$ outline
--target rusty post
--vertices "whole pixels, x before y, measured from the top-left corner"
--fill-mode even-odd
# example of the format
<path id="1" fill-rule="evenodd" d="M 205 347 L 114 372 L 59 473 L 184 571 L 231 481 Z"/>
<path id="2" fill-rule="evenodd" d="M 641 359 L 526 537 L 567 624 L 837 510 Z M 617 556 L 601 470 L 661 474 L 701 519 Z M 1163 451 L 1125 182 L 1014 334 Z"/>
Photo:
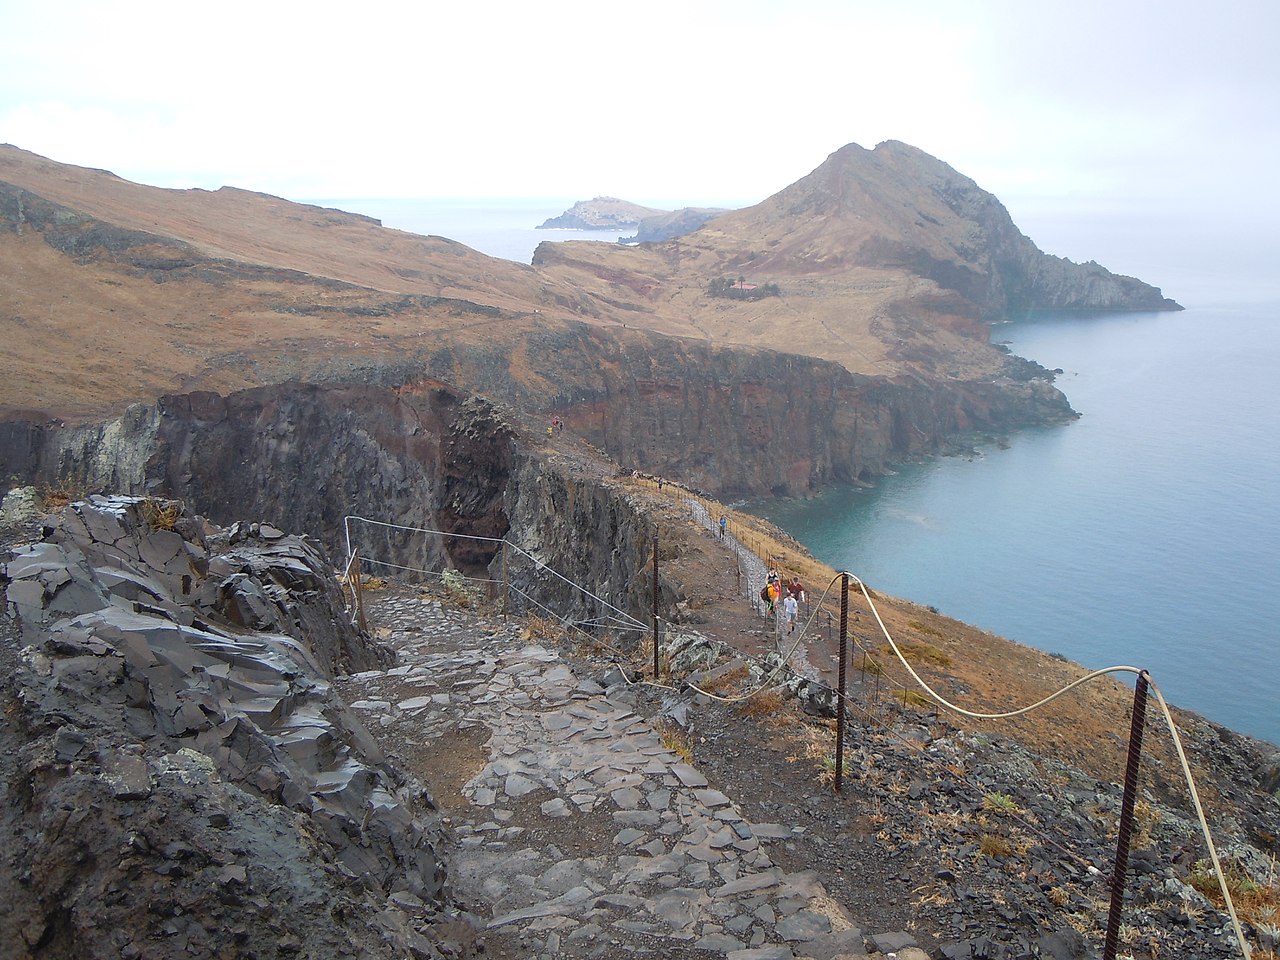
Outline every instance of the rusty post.
<path id="1" fill-rule="evenodd" d="M 1136 683 L 1116 852 L 1111 888 L 1111 897 L 1104 948 L 1103 960 L 1116 960 L 1120 922 L 1132 828 L 1148 689 L 1147 671 L 1139 671 Z"/>
<path id="2" fill-rule="evenodd" d="M 501 556 L 502 594 L 502 615 L 504 622 L 508 619 L 509 596 L 508 563 L 508 545 L 504 538 L 502 547 Z"/>
<path id="3" fill-rule="evenodd" d="M 653 678 L 656 683 L 659 678 L 659 637 L 658 604 L 659 589 L 658 576 L 658 538 L 655 532 L 653 539 L 653 567 L 652 572 L 653 606 L 652 614 L 653 618 Z"/>
<path id="4" fill-rule="evenodd" d="M 834 784 L 835 792 L 840 792 L 842 788 L 844 736 L 845 728 L 845 701 L 847 646 L 848 600 L 849 574 L 845 571 L 841 576 L 841 603 L 838 681 L 838 691 L 836 703 L 837 713 L 835 759 L 835 775 Z"/>
<path id="5" fill-rule="evenodd" d="M 353 554 L 352 570 L 357 613 L 357 621 L 359 628 L 363 633 L 368 631 L 363 601 L 363 590 L 361 572 L 361 563 L 358 548 Z"/>

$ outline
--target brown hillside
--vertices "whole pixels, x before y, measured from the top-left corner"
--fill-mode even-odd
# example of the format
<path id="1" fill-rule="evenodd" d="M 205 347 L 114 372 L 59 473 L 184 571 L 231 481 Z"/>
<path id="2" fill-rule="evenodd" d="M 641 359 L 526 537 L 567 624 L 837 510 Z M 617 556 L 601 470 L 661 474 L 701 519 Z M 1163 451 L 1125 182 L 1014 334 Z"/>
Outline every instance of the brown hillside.
<path id="1" fill-rule="evenodd" d="M 634 248 L 592 243 L 543 244 L 532 267 L 487 257 L 453 241 L 386 229 L 373 219 L 237 189 L 167 190 L 131 183 L 107 172 L 57 163 L 11 146 L 0 146 L 0 243 L 5 249 L 0 288 L 9 307 L 0 321 L 10 352 L 10 375 L 0 393 L 0 405 L 67 416 L 188 389 L 226 390 L 289 379 L 405 381 L 429 372 L 468 389 L 485 389 L 485 376 L 468 382 L 445 353 L 452 345 L 493 358 L 536 398 L 551 399 L 562 386 L 522 375 L 530 335 L 582 321 L 629 337 L 639 331 L 726 345 L 743 345 L 834 360 L 855 373 L 935 382 L 988 383 L 1004 376 L 1005 357 L 989 345 L 985 318 L 1031 296 L 1110 298 L 1114 306 L 1147 303 L 1117 278 L 1090 273 L 1085 283 L 1018 233 L 997 201 L 941 162 L 906 145 L 889 143 L 869 151 L 852 144 L 836 152 L 812 174 L 755 207 L 718 217 L 688 237 Z M 781 295 L 746 301 L 709 295 L 708 284 L 719 276 L 778 285 Z"/>

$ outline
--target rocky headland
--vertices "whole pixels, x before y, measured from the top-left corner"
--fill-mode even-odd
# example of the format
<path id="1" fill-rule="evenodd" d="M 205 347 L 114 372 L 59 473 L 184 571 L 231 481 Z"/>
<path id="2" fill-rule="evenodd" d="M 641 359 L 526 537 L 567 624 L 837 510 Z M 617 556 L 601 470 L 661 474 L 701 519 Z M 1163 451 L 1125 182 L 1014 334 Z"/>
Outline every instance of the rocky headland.
<path id="1" fill-rule="evenodd" d="M 562 214 L 545 220 L 537 229 L 616 230 L 636 226 L 646 219 L 667 212 L 612 197 L 601 196 L 585 201 L 578 201 Z"/>

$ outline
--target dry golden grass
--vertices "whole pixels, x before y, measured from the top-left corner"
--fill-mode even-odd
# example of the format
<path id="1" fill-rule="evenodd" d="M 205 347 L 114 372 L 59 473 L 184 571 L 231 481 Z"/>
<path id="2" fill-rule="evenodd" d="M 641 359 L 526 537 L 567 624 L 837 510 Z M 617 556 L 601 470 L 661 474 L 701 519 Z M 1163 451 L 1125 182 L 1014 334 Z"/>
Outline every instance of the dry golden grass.
<path id="1" fill-rule="evenodd" d="M 1013 853 L 1014 847 L 1009 839 L 997 834 L 983 833 L 980 838 L 980 850 L 982 854 L 991 857 L 1006 857 Z"/>
<path id="2" fill-rule="evenodd" d="M 669 722 L 659 721 L 656 726 L 660 741 L 666 748 L 678 756 L 685 764 L 693 764 L 694 756 L 692 736 L 682 728 Z"/>
<path id="3" fill-rule="evenodd" d="M 173 530 L 182 512 L 181 504 L 176 501 L 167 501 L 149 497 L 140 502 L 139 509 L 142 520 L 154 530 Z"/>
<path id="4" fill-rule="evenodd" d="M 782 696 L 777 690 L 762 690 L 738 704 L 735 709 L 741 716 L 749 718 L 762 718 L 776 715 L 782 710 L 784 705 Z"/>
<path id="5" fill-rule="evenodd" d="M 559 621 L 549 618 L 545 618 L 533 613 L 526 615 L 521 637 L 526 642 L 547 640 L 546 641 L 557 642 L 563 638 L 565 632 L 562 625 Z"/>
<path id="6" fill-rule="evenodd" d="M 1273 858 L 1270 876 L 1260 881 L 1249 876 L 1238 863 L 1232 860 L 1222 861 L 1223 876 L 1237 913 L 1242 921 L 1276 927 L 1280 927 L 1280 876 L 1277 876 L 1276 863 Z M 1226 907 L 1218 879 L 1209 860 L 1201 860 L 1194 865 L 1188 878 L 1188 883 L 1221 909 Z"/>
<path id="7" fill-rule="evenodd" d="M 76 480 L 67 478 L 53 485 L 39 488 L 37 494 L 44 509 L 48 511 L 60 509 L 72 503 L 85 498 L 89 493 L 88 488 L 82 483 Z"/>
<path id="8" fill-rule="evenodd" d="M 739 693 L 743 688 L 749 672 L 745 665 L 739 665 L 699 684 L 700 688 L 706 692 L 722 696 Z"/>
<path id="9" fill-rule="evenodd" d="M 951 656 L 937 647 L 926 643 L 899 643 L 898 647 L 905 659 L 914 665 L 926 664 L 931 666 L 946 667 L 952 664 Z"/>

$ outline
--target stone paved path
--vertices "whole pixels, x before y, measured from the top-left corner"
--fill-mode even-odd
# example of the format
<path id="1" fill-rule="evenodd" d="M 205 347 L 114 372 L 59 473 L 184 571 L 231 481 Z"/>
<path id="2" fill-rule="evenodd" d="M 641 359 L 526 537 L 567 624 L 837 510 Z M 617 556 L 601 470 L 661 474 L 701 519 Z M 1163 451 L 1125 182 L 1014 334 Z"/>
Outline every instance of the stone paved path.
<path id="1" fill-rule="evenodd" d="M 757 599 L 767 580 L 768 572 L 765 563 L 743 543 L 729 532 L 720 541 L 736 555 L 742 571 L 746 603 L 759 612 L 759 603 Z M 801 676 L 819 680 L 819 673 L 808 659 L 804 643 L 794 644 L 795 637 L 786 635 L 784 631 L 780 602 L 777 607 L 772 626 L 775 646 L 780 651 L 789 651 L 788 663 Z M 718 519 L 711 516 L 701 502 L 695 499 L 685 500 L 696 522 L 719 538 Z M 801 627 L 805 618 L 802 613 Z"/>
<path id="2" fill-rule="evenodd" d="M 803 832 L 802 826 L 748 822 L 728 796 L 664 745 L 654 726 L 633 711 L 635 692 L 624 683 L 605 689 L 593 679 L 577 675 L 550 647 L 521 640 L 516 627 L 485 621 L 425 597 L 382 598 L 373 604 L 372 620 L 399 654 L 399 664 L 389 670 L 363 673 L 338 682 L 344 696 L 386 740 L 423 751 L 446 743 L 446 734 L 468 729 L 486 739 L 479 770 L 461 790 L 471 804 L 452 818 L 459 849 L 453 859 L 454 887 L 493 930 L 518 931 L 530 957 L 696 956 L 756 960 L 866 955 L 862 933 L 843 909 L 829 897 L 813 872 L 786 873 L 770 860 L 769 846 Z"/>

